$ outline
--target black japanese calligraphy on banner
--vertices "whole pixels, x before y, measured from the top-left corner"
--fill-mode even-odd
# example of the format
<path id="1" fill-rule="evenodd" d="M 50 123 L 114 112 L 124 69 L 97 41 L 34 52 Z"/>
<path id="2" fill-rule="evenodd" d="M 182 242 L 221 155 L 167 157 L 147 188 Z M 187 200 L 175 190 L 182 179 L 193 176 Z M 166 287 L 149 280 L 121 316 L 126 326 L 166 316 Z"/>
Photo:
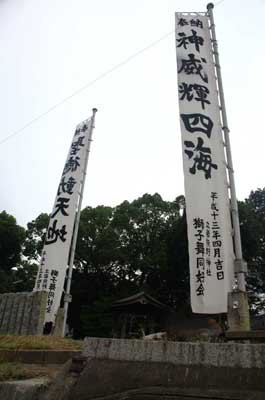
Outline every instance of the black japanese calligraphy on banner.
<path id="1" fill-rule="evenodd" d="M 60 305 L 61 295 L 62 295 L 69 254 L 80 189 L 85 167 L 85 158 L 90 144 L 91 136 L 91 118 L 79 124 L 76 129 L 68 154 L 59 185 L 52 213 L 51 214 L 44 247 L 34 289 L 36 291 L 45 290 L 48 294 L 45 322 L 54 322 L 57 311 Z"/>
<path id="2" fill-rule="evenodd" d="M 176 42 L 178 85 L 178 94 L 182 143 L 188 230 L 190 267 L 191 301 L 193 312 L 200 313 L 219 313 L 227 311 L 227 294 L 231 289 L 233 278 L 233 262 L 234 258 L 229 203 L 225 156 L 222 137 L 222 131 L 215 73 L 208 17 L 205 13 L 176 13 Z"/>

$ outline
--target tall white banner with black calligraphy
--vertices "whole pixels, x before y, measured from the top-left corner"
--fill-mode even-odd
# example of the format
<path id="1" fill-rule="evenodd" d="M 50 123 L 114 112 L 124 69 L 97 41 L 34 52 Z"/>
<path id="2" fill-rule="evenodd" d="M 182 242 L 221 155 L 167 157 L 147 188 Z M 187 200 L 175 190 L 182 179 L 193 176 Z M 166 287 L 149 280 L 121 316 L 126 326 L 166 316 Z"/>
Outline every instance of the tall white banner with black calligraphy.
<path id="1" fill-rule="evenodd" d="M 81 123 L 77 126 L 60 181 L 52 213 L 51 214 L 44 247 L 38 272 L 35 284 L 34 291 L 48 291 L 48 296 L 46 310 L 45 322 L 54 322 L 56 314 L 60 306 L 61 295 L 63 291 L 73 231 L 81 187 L 84 175 L 85 163 L 86 156 L 90 145 L 92 129 L 91 128 L 92 120 L 90 119 Z"/>
<path id="2" fill-rule="evenodd" d="M 218 313 L 227 312 L 227 295 L 231 288 L 233 281 L 233 262 L 234 258 L 226 165 L 218 96 L 208 17 L 202 13 L 176 13 L 176 38 L 179 104 L 182 140 L 188 234 L 190 271 L 191 301 L 193 313 Z"/>

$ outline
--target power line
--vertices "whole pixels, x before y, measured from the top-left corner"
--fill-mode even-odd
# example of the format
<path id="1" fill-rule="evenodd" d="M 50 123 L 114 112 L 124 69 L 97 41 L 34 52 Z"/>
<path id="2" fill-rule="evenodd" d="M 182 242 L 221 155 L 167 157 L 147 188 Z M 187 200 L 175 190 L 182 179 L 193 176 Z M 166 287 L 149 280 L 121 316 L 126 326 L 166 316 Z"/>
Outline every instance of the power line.
<path id="1" fill-rule="evenodd" d="M 123 66 L 135 58 L 164 40 L 172 34 L 175 30 L 172 30 L 147 46 L 138 51 L 119 63 L 115 65 L 111 68 L 105 72 L 101 74 L 94 79 L 78 89 L 68 96 L 64 98 L 60 101 L 56 103 L 45 111 L 32 119 L 23 126 L 16 130 L 12 133 L 1 140 L 0 141 L 0 145 L 4 143 L 10 139 L 16 136 L 20 133 L 43 117 L 47 115 L 59 107 L 91 86 L 98 81 L 104 78 L 113 72 L 117 69 Z M 221 0 L 215 3 L 215 8 L 216 7 L 226 0 Z"/>
<path id="2" fill-rule="evenodd" d="M 52 106 L 44 112 L 32 119 L 27 123 L 23 126 L 12 133 L 0 141 L 0 144 L 2 144 L 20 133 L 43 117 L 50 113 L 68 101 L 72 98 L 79 94 L 98 81 L 104 78 L 113 72 L 117 69 L 123 66 L 141 54 L 153 47 L 159 43 L 164 40 L 174 32 L 174 30 L 169 32 L 147 46 L 143 48 L 121 62 L 117 64 L 105 72 L 96 77 L 95 79 L 89 82 L 75 91 L 70 95 L 64 98 L 60 101 Z"/>
<path id="3" fill-rule="evenodd" d="M 226 0 L 221 0 L 214 4 L 215 7 L 219 5 L 220 4 Z"/>

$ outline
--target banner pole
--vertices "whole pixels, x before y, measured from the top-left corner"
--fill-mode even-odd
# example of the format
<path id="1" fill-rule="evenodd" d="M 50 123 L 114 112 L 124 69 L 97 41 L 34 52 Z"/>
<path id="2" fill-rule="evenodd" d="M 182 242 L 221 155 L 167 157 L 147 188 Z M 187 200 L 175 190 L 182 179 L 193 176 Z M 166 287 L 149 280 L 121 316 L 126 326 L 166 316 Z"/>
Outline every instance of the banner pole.
<path id="1" fill-rule="evenodd" d="M 217 40 L 216 37 L 215 26 L 213 12 L 214 4 L 210 2 L 207 6 L 208 15 L 210 20 L 210 29 L 212 37 L 213 50 L 213 54 L 216 70 L 217 80 L 219 92 L 219 97 L 220 101 L 222 122 L 223 124 L 224 139 L 226 151 L 227 165 L 229 181 L 231 209 L 232 222 L 233 226 L 234 247 L 236 260 L 235 261 L 234 270 L 237 280 L 237 290 L 246 294 L 239 299 L 245 303 L 240 306 L 244 308 L 244 316 L 245 320 L 241 325 L 249 329 L 249 322 L 248 303 L 246 293 L 245 274 L 247 271 L 246 263 L 243 259 L 241 241 L 240 227 L 235 185 L 234 173 L 230 141 L 228 124 L 223 87 Z M 232 308 L 236 308 L 237 304 L 235 303 Z"/>
<path id="2" fill-rule="evenodd" d="M 67 277 L 67 281 L 66 290 L 64 294 L 64 317 L 62 331 L 62 336 L 65 337 L 66 323 L 67 317 L 69 304 L 71 301 L 70 289 L 71 287 L 72 274 L 76 245 L 80 218 L 84 189 L 87 172 L 87 167 L 90 150 L 90 147 L 92 139 L 92 134 L 94 127 L 95 121 L 95 117 L 97 110 L 95 107 L 92 111 L 93 112 L 92 117 L 88 139 L 88 145 L 86 153 L 85 163 L 84 167 L 83 176 L 80 194 L 78 204 L 78 206 L 72 239 L 71 249 L 70 254 L 69 265 Z"/>

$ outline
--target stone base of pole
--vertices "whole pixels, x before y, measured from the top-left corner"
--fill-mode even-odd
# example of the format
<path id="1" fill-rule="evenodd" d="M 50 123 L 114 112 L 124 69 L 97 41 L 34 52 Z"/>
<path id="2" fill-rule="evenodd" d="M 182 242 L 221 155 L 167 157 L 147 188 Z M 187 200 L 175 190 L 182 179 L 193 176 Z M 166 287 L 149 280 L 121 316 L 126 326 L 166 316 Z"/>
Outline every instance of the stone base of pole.
<path id="1" fill-rule="evenodd" d="M 59 308 L 56 316 L 55 323 L 52 333 L 53 336 L 63 336 L 64 338 L 64 334 L 62 334 L 63 330 L 64 320 L 65 313 L 65 309 L 63 308 Z"/>
<path id="2" fill-rule="evenodd" d="M 250 326 L 249 313 L 248 304 L 247 293 L 239 290 L 235 290 L 235 291 L 228 293 L 228 331 L 250 331 Z"/>

